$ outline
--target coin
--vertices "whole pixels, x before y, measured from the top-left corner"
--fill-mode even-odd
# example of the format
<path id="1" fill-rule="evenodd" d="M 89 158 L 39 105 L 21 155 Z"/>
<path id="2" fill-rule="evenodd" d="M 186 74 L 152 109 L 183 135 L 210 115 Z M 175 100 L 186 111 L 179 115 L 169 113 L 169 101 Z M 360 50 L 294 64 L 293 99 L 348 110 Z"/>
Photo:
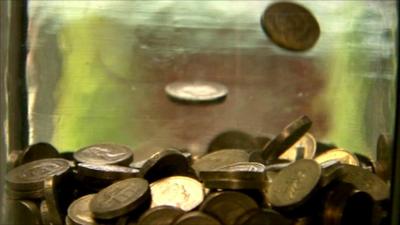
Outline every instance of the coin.
<path id="1" fill-rule="evenodd" d="M 139 161 L 136 162 L 132 162 L 129 166 L 129 167 L 139 169 L 139 171 L 142 167 L 143 169 L 144 164 L 146 163 L 147 159 Z"/>
<path id="2" fill-rule="evenodd" d="M 220 150 L 215 152 L 209 153 L 203 156 L 199 159 L 194 162 L 192 166 L 197 172 L 203 171 L 214 170 L 215 168 L 234 163 L 241 162 L 248 162 L 249 160 L 249 152 L 248 154 L 245 150 L 235 149 L 223 149 L 225 150 Z"/>
<path id="3" fill-rule="evenodd" d="M 187 172 L 189 168 L 189 163 L 185 156 L 180 152 L 176 150 L 172 149 L 168 149 L 163 151 L 153 154 L 144 164 L 140 171 L 140 176 L 151 182 L 155 181 L 162 178 L 175 175 L 181 175 Z"/>
<path id="4" fill-rule="evenodd" d="M 49 225 L 51 224 L 49 216 L 49 213 L 47 203 L 44 199 L 43 201 L 41 201 L 40 205 L 40 209 L 41 221 L 43 225 Z"/>
<path id="5" fill-rule="evenodd" d="M 58 158 L 59 154 L 56 148 L 50 144 L 48 143 L 42 142 L 38 142 L 40 143 L 33 144 L 28 146 L 21 154 L 18 161 L 18 165 L 20 165 L 37 160 L 49 158 Z"/>
<path id="6" fill-rule="evenodd" d="M 56 158 L 51 158 L 49 159 L 44 159 L 31 162 L 25 164 L 13 169 L 7 173 L 6 177 L 7 185 L 14 190 L 19 191 L 31 191 L 43 189 L 43 183 L 46 178 L 51 176 L 63 174 L 68 172 L 70 168 L 70 164 L 67 160 Z"/>
<path id="7" fill-rule="evenodd" d="M 316 157 L 315 156 L 315 161 L 316 161 L 321 164 L 327 161 L 334 160 L 336 160 L 344 164 L 346 164 L 358 166 L 360 165 L 359 161 L 356 156 L 352 153 L 343 149 L 338 148 L 336 149 L 329 150 Z"/>
<path id="8" fill-rule="evenodd" d="M 194 211 L 185 214 L 178 218 L 173 224 L 174 225 L 222 225 L 219 221 L 211 216 L 198 211 Z"/>
<path id="9" fill-rule="evenodd" d="M 392 165 L 391 164 L 392 160 L 391 155 L 393 143 L 393 139 L 391 135 L 389 134 L 380 134 L 378 138 L 377 145 L 377 150 L 376 154 L 378 166 L 374 166 L 377 168 L 377 174 L 378 174 L 385 180 L 390 180 L 391 173 L 392 169 Z"/>
<path id="10" fill-rule="evenodd" d="M 264 136 L 256 136 L 254 139 L 254 140 L 256 143 L 256 149 L 259 150 L 263 148 L 271 139 L 270 137 Z"/>
<path id="11" fill-rule="evenodd" d="M 229 191 L 217 192 L 208 195 L 201 206 L 199 210 L 214 217 L 220 221 L 225 225 L 234 225 L 238 218 L 249 211 L 258 208 L 257 203 L 253 199 L 246 195 L 238 192 Z"/>
<path id="12" fill-rule="evenodd" d="M 212 171 L 201 171 L 199 175 L 202 180 L 203 180 L 205 187 L 213 189 L 228 189 L 232 190 L 249 189 L 262 189 L 264 185 L 264 176 L 265 167 L 263 164 L 252 162 L 240 162 L 217 168 Z"/>
<path id="13" fill-rule="evenodd" d="M 371 195 L 375 201 L 381 201 L 389 198 L 390 193 L 390 189 L 388 185 L 380 178 L 374 174 L 357 166 L 348 165 L 344 165 L 341 169 L 345 175 L 342 179 L 343 182 L 351 183 L 358 189 Z"/>
<path id="14" fill-rule="evenodd" d="M 294 121 L 284 128 L 282 132 L 274 138 L 263 147 L 262 156 L 264 160 L 273 160 L 277 158 L 290 147 L 298 141 L 310 128 L 312 124 L 311 120 L 306 116 L 302 116 Z"/>
<path id="15" fill-rule="evenodd" d="M 218 100 L 224 99 L 228 93 L 228 89 L 223 85 L 215 82 L 201 81 L 177 81 L 166 85 L 165 90 L 166 94 L 171 98 L 175 100 L 189 102 L 212 102 Z"/>
<path id="16" fill-rule="evenodd" d="M 77 166 L 77 173 L 83 176 L 88 176 L 100 179 L 111 180 L 119 180 L 139 176 L 139 170 L 134 168 L 127 167 L 114 165 L 101 165 L 97 164 L 79 163 Z"/>
<path id="17" fill-rule="evenodd" d="M 272 210 L 264 210 L 264 211 L 260 209 L 253 209 L 240 216 L 236 222 L 235 225 L 269 225 L 273 224 L 286 225 L 292 225 L 292 221 L 288 219 L 287 219 L 278 213 Z"/>
<path id="18" fill-rule="evenodd" d="M 279 46 L 286 49 L 296 51 L 302 51 L 310 49 L 318 40 L 320 33 L 319 25 L 315 17 L 307 9 L 300 5 L 290 2 L 278 2 L 271 5 L 265 10 L 261 18 L 261 25 L 264 31 L 273 42 Z"/>
<path id="19" fill-rule="evenodd" d="M 328 186 L 330 184 L 334 181 L 336 181 L 342 179 L 345 175 L 344 171 L 342 170 L 343 164 L 336 162 L 337 163 L 328 166 L 324 168 L 325 167 L 321 167 L 323 168 L 321 176 L 320 185 L 321 188 L 324 187 Z"/>
<path id="20" fill-rule="evenodd" d="M 150 198 L 150 191 L 149 186 L 147 181 L 141 178 L 130 178 L 115 183 L 102 190 L 96 194 L 90 204 L 90 208 L 95 218 L 104 219 L 111 219 L 125 214 L 136 209 L 147 200 Z"/>
<path id="21" fill-rule="evenodd" d="M 158 206 L 166 205 L 176 207 L 185 211 L 189 211 L 195 208 L 203 201 L 204 197 L 204 188 L 202 184 L 196 180 L 192 178 L 181 176 L 172 176 L 154 182 L 150 184 L 152 199 L 151 208 Z"/>
<path id="22" fill-rule="evenodd" d="M 7 167 L 6 165 L 7 171 L 8 171 L 17 166 L 18 165 L 18 161 L 21 155 L 22 155 L 22 151 L 18 150 L 13 150 L 9 152 L 7 159 Z"/>
<path id="23" fill-rule="evenodd" d="M 60 205 L 59 200 L 58 198 L 60 193 L 56 193 L 61 189 L 59 189 L 61 178 L 57 176 L 51 176 L 53 177 L 49 177 L 44 180 L 44 194 L 47 207 L 48 211 L 48 218 L 52 225 L 62 225 L 63 223 L 63 217 L 60 212 Z"/>
<path id="24" fill-rule="evenodd" d="M 89 206 L 91 202 L 95 195 L 96 194 L 90 194 L 79 198 L 73 202 L 71 204 L 68 209 L 68 217 L 71 223 L 71 224 L 78 225 L 97 225 L 99 224 L 95 221 L 92 213 Z"/>
<path id="25" fill-rule="evenodd" d="M 117 165 L 128 166 L 132 162 L 133 158 L 133 154 L 132 150 L 128 147 L 123 145 L 111 144 L 99 144 L 95 145 L 92 145 L 81 149 L 74 153 L 74 157 L 76 161 L 83 163 L 97 164 L 106 165 Z"/>
<path id="26" fill-rule="evenodd" d="M 7 187 L 5 189 L 7 196 L 10 199 L 19 200 L 30 199 L 28 200 L 40 199 L 44 197 L 44 193 L 43 189 L 36 190 L 30 191 L 16 191 Z"/>
<path id="27" fill-rule="evenodd" d="M 184 214 L 184 211 L 178 208 L 170 206 L 158 206 L 153 208 L 152 208 L 147 211 L 143 214 L 141 216 L 138 221 L 137 225 L 148 225 L 152 224 L 157 225 L 169 225 L 173 223 L 177 218 Z"/>
<path id="28" fill-rule="evenodd" d="M 267 197 L 272 206 L 279 207 L 288 207 L 297 205 L 303 202 L 307 199 L 317 186 L 320 180 L 322 171 L 318 163 L 312 160 L 303 159 L 295 162 L 291 164 L 287 167 L 281 170 L 276 177 L 274 177 L 272 184 L 268 188 Z"/>
<path id="29" fill-rule="evenodd" d="M 339 224 L 343 225 L 364 224 L 371 224 L 371 217 L 374 206 L 374 202 L 370 195 L 364 192 L 357 190 L 353 185 L 346 183 L 340 183 L 330 190 L 326 198 L 324 206 L 323 217 L 323 224 L 330 225 L 335 225 Z"/>
<path id="30" fill-rule="evenodd" d="M 371 172 L 374 172 L 374 165 L 372 159 L 362 154 L 358 153 L 354 153 L 354 154 L 358 160 L 359 162 L 360 167 L 367 170 Z"/>
<path id="31" fill-rule="evenodd" d="M 38 207 L 34 202 L 25 200 L 21 201 L 22 200 L 11 200 L 7 199 L 6 202 L 4 209 L 6 210 L 2 213 L 2 221 L 5 221 L 7 225 L 8 224 L 20 225 L 24 224 L 35 225 L 41 225 L 40 211 Z"/>
<path id="32" fill-rule="evenodd" d="M 315 155 L 316 151 L 316 141 L 314 137 L 309 133 L 307 133 L 302 137 L 294 144 L 281 155 L 278 157 L 281 159 L 285 159 L 293 161 L 300 159 L 313 159 Z"/>
<path id="33" fill-rule="evenodd" d="M 257 144 L 255 140 L 251 135 L 239 130 L 229 130 L 218 134 L 209 143 L 207 152 L 211 152 L 223 149 L 241 149 L 251 151 L 257 148 Z"/>

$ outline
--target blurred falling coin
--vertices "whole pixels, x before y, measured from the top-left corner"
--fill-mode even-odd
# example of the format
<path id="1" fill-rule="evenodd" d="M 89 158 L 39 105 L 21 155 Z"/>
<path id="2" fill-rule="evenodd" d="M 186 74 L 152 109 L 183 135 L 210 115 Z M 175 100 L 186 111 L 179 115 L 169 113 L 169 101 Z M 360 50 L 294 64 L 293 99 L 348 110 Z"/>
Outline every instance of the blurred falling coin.
<path id="1" fill-rule="evenodd" d="M 215 82 L 201 81 L 177 81 L 166 85 L 165 90 L 166 94 L 173 99 L 180 101 L 191 102 L 211 102 L 222 99 L 226 97 L 228 93 L 228 89 L 223 85 Z"/>
<path id="2" fill-rule="evenodd" d="M 184 211 L 189 211 L 195 208 L 203 202 L 204 196 L 204 188 L 202 184 L 198 181 L 192 178 L 181 176 L 171 176 L 151 183 L 150 187 L 151 191 L 152 199 L 151 208 L 164 205 L 176 207 Z"/>
<path id="3" fill-rule="evenodd" d="M 283 48 L 295 51 L 302 51 L 310 49 L 316 43 L 319 38 L 320 32 L 320 28 L 316 19 L 310 11 L 298 4 L 290 2 L 278 2 L 270 5 L 264 12 L 261 18 L 261 25 L 264 31 L 273 42 Z"/>
<path id="4" fill-rule="evenodd" d="M 316 141 L 314 137 L 309 133 L 307 133 L 302 137 L 293 145 L 281 155 L 278 157 L 281 159 L 285 159 L 293 161 L 300 159 L 313 159 L 315 155 L 316 151 Z"/>
<path id="5" fill-rule="evenodd" d="M 329 150 L 316 157 L 315 158 L 315 162 L 316 160 L 319 164 L 323 164 L 323 163 L 331 160 L 335 160 L 340 162 L 340 163 L 352 165 L 357 166 L 361 165 L 357 157 L 352 153 L 343 149 L 340 149 L 338 148 L 336 149 Z"/>

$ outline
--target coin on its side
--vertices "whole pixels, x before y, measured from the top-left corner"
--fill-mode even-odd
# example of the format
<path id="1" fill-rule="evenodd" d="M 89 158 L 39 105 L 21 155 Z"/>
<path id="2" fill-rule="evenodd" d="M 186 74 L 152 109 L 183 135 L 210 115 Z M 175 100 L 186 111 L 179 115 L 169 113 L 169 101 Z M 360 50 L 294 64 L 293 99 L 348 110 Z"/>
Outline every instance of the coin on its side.
<path id="1" fill-rule="evenodd" d="M 219 221 L 211 216 L 201 212 L 197 211 L 193 211 L 185 214 L 178 218 L 173 224 L 174 225 L 222 225 Z"/>
<path id="2" fill-rule="evenodd" d="M 54 225 L 62 225 L 63 223 L 63 219 L 60 212 L 60 205 L 59 198 L 58 198 L 60 193 L 56 193 L 58 192 L 61 178 L 57 176 L 53 176 L 45 179 L 44 184 L 44 194 L 48 211 L 49 218 L 50 222 Z"/>
<path id="3" fill-rule="evenodd" d="M 203 201 L 204 197 L 204 188 L 202 184 L 198 181 L 192 178 L 181 176 L 172 176 L 154 182 L 150 184 L 152 199 L 151 208 L 158 206 L 166 205 L 176 207 L 185 211 L 189 211 L 197 207 Z"/>
<path id="4" fill-rule="evenodd" d="M 286 49 L 296 51 L 303 51 L 311 48 L 318 40 L 320 33 L 320 28 L 318 22 L 311 12 L 302 6 L 291 2 L 279 2 L 271 5 L 265 10 L 261 18 L 261 25 L 264 31 L 274 43 Z"/>
<path id="5" fill-rule="evenodd" d="M 42 142 L 41 142 L 34 144 L 30 145 L 24 150 L 19 158 L 18 163 L 18 165 L 26 164 L 26 163 L 42 159 L 49 158 L 57 158 L 59 157 L 59 153 L 55 147 L 48 143 Z"/>
<path id="6" fill-rule="evenodd" d="M 239 130 L 230 130 L 220 133 L 213 138 L 208 145 L 208 149 L 207 152 L 212 152 L 223 149 L 242 149 L 244 150 L 251 151 L 257 148 L 257 144 L 254 138 L 249 134 Z"/>
<path id="7" fill-rule="evenodd" d="M 222 84 L 214 82 L 202 81 L 177 81 L 166 85 L 165 90 L 166 94 L 171 98 L 175 100 L 189 102 L 212 102 L 218 100 L 224 99 L 227 95 L 228 91 L 227 87 Z"/>
<path id="8" fill-rule="evenodd" d="M 68 213 L 68 219 L 71 224 L 80 225 L 98 225 L 98 224 L 95 220 L 91 211 L 89 207 L 90 203 L 94 197 L 96 195 L 94 194 L 89 194 L 91 195 L 86 195 L 77 199 L 73 202 L 70 205 L 67 211 Z"/>
<path id="9" fill-rule="evenodd" d="M 238 192 L 228 191 L 222 192 L 215 192 L 207 196 L 199 210 L 210 215 L 216 218 L 224 224 L 227 225 L 234 225 L 238 218 L 251 210 L 258 208 L 257 203 L 250 197 L 242 193 Z"/>
<path id="10" fill-rule="evenodd" d="M 132 162 L 133 158 L 133 152 L 128 146 L 115 144 L 95 144 L 97 145 L 92 145 L 81 149 L 74 153 L 74 157 L 76 161 L 83 163 L 97 164 L 106 165 L 117 165 L 128 166 Z"/>
<path id="11" fill-rule="evenodd" d="M 272 206 L 277 207 L 287 207 L 296 206 L 299 204 L 304 202 L 311 194 L 315 190 L 319 183 L 321 176 L 322 170 L 319 164 L 313 160 L 302 159 L 304 160 L 299 160 L 291 164 L 287 167 L 281 170 L 273 180 L 272 184 L 268 188 L 267 193 L 267 197 Z"/>
<path id="12" fill-rule="evenodd" d="M 46 225 L 51 224 L 50 219 L 48 207 L 47 202 L 44 200 L 42 200 L 40 204 L 40 209 L 41 221 L 43 225 Z"/>
<path id="13" fill-rule="evenodd" d="M 173 223 L 178 217 L 182 216 L 185 212 L 182 210 L 178 208 L 170 206 L 158 206 L 148 210 L 143 214 L 141 216 L 138 221 L 137 225 L 147 225 L 151 224 L 162 225 L 169 225 Z"/>
<path id="14" fill-rule="evenodd" d="M 294 161 L 300 159 L 313 159 L 315 155 L 316 151 L 316 141 L 314 137 L 309 133 L 307 133 L 302 137 L 293 145 L 288 149 L 281 155 L 278 157 L 281 159 L 286 159 L 292 161 Z"/>
<path id="15" fill-rule="evenodd" d="M 315 157 L 315 162 L 316 160 L 319 164 L 323 164 L 323 163 L 328 161 L 335 160 L 340 162 L 343 164 L 347 164 L 357 166 L 361 165 L 357 157 L 352 153 L 343 149 L 336 148 L 338 149 L 332 149 L 325 152 Z"/>
<path id="16" fill-rule="evenodd" d="M 12 189 L 16 191 L 31 191 L 43 189 L 43 183 L 46 178 L 56 175 L 60 175 L 66 173 L 70 170 L 70 162 L 66 160 L 57 158 L 49 158 L 35 161 L 25 164 L 13 169 L 7 173 L 6 177 L 7 185 Z"/>
<path id="17" fill-rule="evenodd" d="M 302 116 L 295 120 L 283 129 L 281 133 L 274 138 L 263 147 L 262 156 L 265 161 L 271 160 L 275 160 L 277 158 L 289 148 L 294 144 L 302 137 L 304 136 L 311 127 L 312 123 L 310 119 L 306 116 Z"/>
<path id="18" fill-rule="evenodd" d="M 149 185 L 147 181 L 141 178 L 130 178 L 115 183 L 105 188 L 95 195 L 93 199 L 90 204 L 90 208 L 95 218 L 102 219 L 111 219 L 116 217 L 121 216 L 138 208 L 143 204 L 151 197 L 150 192 Z"/>
<path id="19" fill-rule="evenodd" d="M 192 166 L 197 172 L 204 171 L 214 170 L 216 168 L 223 166 L 229 165 L 233 163 L 242 162 L 248 162 L 249 160 L 249 153 L 244 150 L 236 149 L 223 149 L 225 150 L 221 150 L 207 154 L 203 156 L 199 159 L 194 162 Z"/>

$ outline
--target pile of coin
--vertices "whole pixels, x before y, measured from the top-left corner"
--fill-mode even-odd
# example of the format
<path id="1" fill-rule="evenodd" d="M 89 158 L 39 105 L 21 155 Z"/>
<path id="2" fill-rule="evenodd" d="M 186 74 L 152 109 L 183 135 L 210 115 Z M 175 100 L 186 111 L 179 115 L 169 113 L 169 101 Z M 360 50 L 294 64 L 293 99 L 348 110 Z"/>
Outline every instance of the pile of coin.
<path id="1" fill-rule="evenodd" d="M 6 173 L 7 211 L 5 215 L 7 224 L 60 225 L 64 224 L 85 225 L 134 225 L 158 224 L 163 225 L 267 225 L 275 224 L 284 225 L 348 225 L 352 224 L 375 225 L 386 224 L 389 196 L 389 184 L 387 168 L 387 153 L 390 149 L 390 137 L 383 135 L 378 140 L 378 160 L 373 160 L 363 155 L 353 153 L 330 144 L 317 142 L 309 132 L 312 122 L 308 117 L 302 116 L 288 125 L 275 137 L 256 137 L 241 131 L 224 131 L 211 140 L 206 154 L 197 158 L 184 150 L 170 147 L 154 154 L 144 161 L 134 161 L 133 151 L 126 146 L 114 144 L 101 144 L 89 146 L 70 154 L 41 154 L 49 149 L 55 149 L 50 144 L 40 143 L 40 148 L 30 146 L 25 150 L 10 154 L 10 165 L 16 165 Z"/>

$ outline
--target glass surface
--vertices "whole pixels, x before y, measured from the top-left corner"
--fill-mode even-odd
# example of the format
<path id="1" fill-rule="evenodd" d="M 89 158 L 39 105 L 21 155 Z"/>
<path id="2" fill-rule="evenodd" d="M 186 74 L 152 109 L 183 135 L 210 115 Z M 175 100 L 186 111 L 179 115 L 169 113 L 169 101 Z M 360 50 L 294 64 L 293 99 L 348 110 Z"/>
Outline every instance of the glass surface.
<path id="1" fill-rule="evenodd" d="M 147 152 L 154 148 L 172 146 L 188 148 L 195 154 L 203 153 L 210 139 L 219 132 L 229 129 L 239 129 L 254 135 L 275 135 L 287 124 L 301 115 L 308 115 L 314 122 L 311 132 L 320 140 L 325 140 L 347 149 L 374 157 L 378 134 L 393 132 L 396 89 L 395 90 L 396 72 L 395 35 L 397 14 L 395 1 L 299 1 L 315 15 L 321 28 L 320 38 L 311 50 L 303 52 L 291 52 L 278 47 L 264 34 L 260 24 L 260 17 L 271 1 L 163 1 L 29 1 L 29 28 L 28 32 L 29 50 L 26 69 L 29 97 L 29 134 L 31 143 L 42 141 L 50 142 L 62 151 L 73 150 L 95 143 L 113 142 L 130 145 L 136 152 Z M 170 101 L 164 90 L 165 86 L 174 81 L 215 81 L 225 85 L 229 91 L 226 101 L 216 104 L 187 105 Z"/>

